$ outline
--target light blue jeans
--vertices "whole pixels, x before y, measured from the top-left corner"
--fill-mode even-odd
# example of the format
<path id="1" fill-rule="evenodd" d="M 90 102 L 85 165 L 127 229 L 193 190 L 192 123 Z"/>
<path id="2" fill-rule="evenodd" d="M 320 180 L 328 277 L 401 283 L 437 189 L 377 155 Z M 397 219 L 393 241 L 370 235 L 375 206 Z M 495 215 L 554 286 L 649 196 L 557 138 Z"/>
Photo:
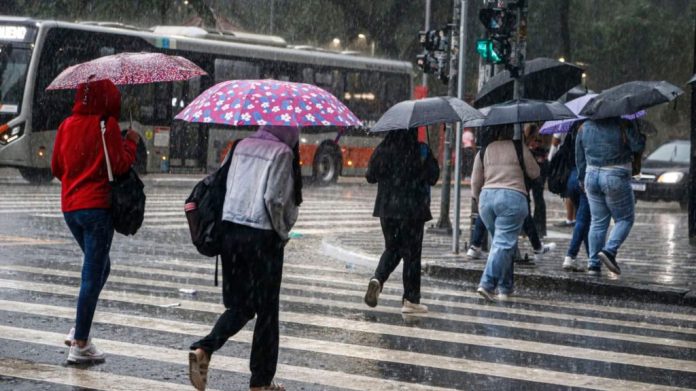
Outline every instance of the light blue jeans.
<path id="1" fill-rule="evenodd" d="M 619 168 L 606 168 L 588 167 L 585 179 L 585 188 L 591 212 L 591 223 L 588 237 L 590 254 L 589 267 L 600 267 L 601 263 L 598 257 L 599 250 L 603 250 L 615 256 L 622 244 L 628 236 L 634 222 L 634 213 L 635 207 L 634 194 L 630 184 L 630 173 L 627 169 Z M 611 218 L 616 222 L 607 240 L 607 233 Z"/>
<path id="2" fill-rule="evenodd" d="M 519 191 L 507 189 L 484 189 L 481 193 L 479 203 L 480 216 L 493 238 L 487 262 L 480 281 L 479 286 L 489 291 L 493 291 L 497 288 L 501 294 L 510 294 L 513 290 L 513 258 L 519 234 L 525 219 L 529 213 L 527 197 Z"/>

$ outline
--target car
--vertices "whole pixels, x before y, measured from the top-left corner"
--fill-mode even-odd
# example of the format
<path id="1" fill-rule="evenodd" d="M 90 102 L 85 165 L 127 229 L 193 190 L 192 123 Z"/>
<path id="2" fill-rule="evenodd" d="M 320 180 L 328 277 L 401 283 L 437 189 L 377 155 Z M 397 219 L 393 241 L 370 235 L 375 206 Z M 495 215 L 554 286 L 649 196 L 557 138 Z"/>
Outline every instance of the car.
<path id="1" fill-rule="evenodd" d="M 681 209 L 685 211 L 688 207 L 689 195 L 689 176 L 691 144 L 689 140 L 672 140 L 661 145 L 643 160 L 640 174 L 633 177 L 631 185 L 637 200 L 646 201 L 674 201 L 679 202 Z"/>

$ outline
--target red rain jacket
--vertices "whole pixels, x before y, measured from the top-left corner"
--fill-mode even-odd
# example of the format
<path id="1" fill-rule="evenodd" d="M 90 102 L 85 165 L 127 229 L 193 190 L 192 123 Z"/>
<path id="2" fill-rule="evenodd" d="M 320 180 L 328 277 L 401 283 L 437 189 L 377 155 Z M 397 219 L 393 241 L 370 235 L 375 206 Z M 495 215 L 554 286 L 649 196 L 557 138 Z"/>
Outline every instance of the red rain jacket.
<path id="1" fill-rule="evenodd" d="M 61 206 L 63 213 L 83 209 L 99 208 L 104 209 L 110 208 L 110 188 L 101 137 L 100 120 L 103 116 L 108 117 L 105 136 L 107 147 L 114 176 L 126 173 L 135 160 L 136 144 L 132 141 L 122 139 L 118 122 L 120 115 L 120 92 L 111 81 L 103 80 L 79 85 L 72 114 L 62 122 L 58 129 L 54 147 L 51 166 L 53 175 L 61 181 Z"/>

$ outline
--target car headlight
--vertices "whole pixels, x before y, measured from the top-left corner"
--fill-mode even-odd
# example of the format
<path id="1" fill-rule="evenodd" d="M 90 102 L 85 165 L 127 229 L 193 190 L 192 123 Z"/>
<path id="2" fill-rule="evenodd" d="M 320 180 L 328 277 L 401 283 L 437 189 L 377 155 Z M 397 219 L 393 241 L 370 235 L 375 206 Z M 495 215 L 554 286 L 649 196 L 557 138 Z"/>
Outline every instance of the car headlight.
<path id="1" fill-rule="evenodd" d="M 672 184 L 678 183 L 683 179 L 684 175 L 684 173 L 680 172 L 667 172 L 661 175 L 660 175 L 657 182 L 659 183 L 663 183 Z"/>

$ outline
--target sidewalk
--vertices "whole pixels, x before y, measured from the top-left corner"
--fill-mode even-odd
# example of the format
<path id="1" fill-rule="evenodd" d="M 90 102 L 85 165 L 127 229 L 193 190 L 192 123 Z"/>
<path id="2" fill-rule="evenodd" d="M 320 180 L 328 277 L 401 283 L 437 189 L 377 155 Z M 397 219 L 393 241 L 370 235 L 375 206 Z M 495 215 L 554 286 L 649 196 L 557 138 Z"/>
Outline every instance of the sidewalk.
<path id="1" fill-rule="evenodd" d="M 553 221 L 549 222 L 549 234 L 544 242 L 556 242 L 557 248 L 542 259 L 527 263 L 515 263 L 515 284 L 520 287 L 538 289 L 588 293 L 627 299 L 683 304 L 696 306 L 696 247 L 689 244 L 687 232 L 687 215 L 678 211 L 678 206 L 667 203 L 657 204 L 641 203 L 637 211 L 636 222 L 617 259 L 622 269 L 621 276 L 616 276 L 604 269 L 601 277 L 592 277 L 582 273 L 564 272 L 561 267 L 572 231 L 572 229 L 553 227 Z M 466 258 L 466 241 L 469 235 L 469 219 L 462 222 L 462 238 L 460 242 L 460 255 L 451 253 L 451 236 L 442 236 L 426 231 L 424 236 L 422 260 L 424 274 L 435 278 L 478 283 L 486 259 L 473 260 Z M 383 238 L 379 230 L 343 236 L 329 236 L 322 241 L 323 252 L 348 263 L 361 264 L 374 268 L 383 250 Z M 519 244 L 522 254 L 533 255 L 527 239 L 521 236 Z M 583 248 L 578 258 L 584 263 L 587 259 Z"/>

